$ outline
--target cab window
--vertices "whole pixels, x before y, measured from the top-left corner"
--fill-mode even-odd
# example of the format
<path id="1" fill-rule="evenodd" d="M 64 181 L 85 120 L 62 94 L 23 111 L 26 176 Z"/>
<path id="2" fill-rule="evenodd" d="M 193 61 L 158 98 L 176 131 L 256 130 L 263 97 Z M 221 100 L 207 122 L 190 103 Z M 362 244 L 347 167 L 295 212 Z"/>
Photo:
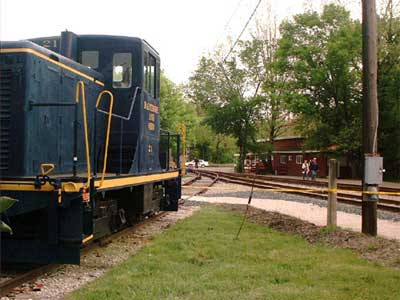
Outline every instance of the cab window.
<path id="1" fill-rule="evenodd" d="M 127 88 L 131 87 L 132 79 L 132 54 L 130 53 L 115 53 L 113 57 L 113 88 Z"/>
<path id="2" fill-rule="evenodd" d="M 144 60 L 144 87 L 147 92 L 153 96 L 151 97 L 156 97 L 156 77 L 157 79 L 156 72 L 156 59 L 154 56 L 149 53 L 145 53 Z"/>
<path id="3" fill-rule="evenodd" d="M 94 69 L 98 68 L 99 64 L 99 52 L 97 51 L 82 51 L 81 54 L 81 62 L 82 64 L 91 68 Z"/>

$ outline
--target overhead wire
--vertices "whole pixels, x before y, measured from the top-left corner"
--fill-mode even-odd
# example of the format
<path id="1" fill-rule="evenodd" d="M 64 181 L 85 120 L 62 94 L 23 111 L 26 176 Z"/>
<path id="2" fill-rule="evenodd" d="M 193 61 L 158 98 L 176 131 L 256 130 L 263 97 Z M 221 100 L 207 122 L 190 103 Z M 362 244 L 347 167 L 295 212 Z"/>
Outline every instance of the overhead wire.
<path id="1" fill-rule="evenodd" d="M 237 38 L 235 42 L 230 49 L 228 53 L 223 60 L 219 65 L 220 66 L 223 73 L 229 84 L 232 85 L 231 81 L 225 69 L 224 64 L 226 61 L 226 60 L 232 52 L 234 48 L 239 41 L 244 32 L 249 24 L 251 20 L 255 14 L 262 1 L 263 0 L 259 0 L 257 4 L 251 14 L 242 30 Z"/>
<path id="2" fill-rule="evenodd" d="M 225 25 L 223 31 L 220 35 L 217 40 L 216 46 L 218 45 L 220 40 L 222 36 L 227 30 L 227 29 L 231 22 L 233 18 L 237 12 L 240 6 L 243 1 L 244 0 L 239 0 L 233 12 L 228 20 Z"/>
<path id="3" fill-rule="evenodd" d="M 223 60 L 224 63 L 226 60 L 232 52 L 235 47 L 239 41 L 240 39 L 247 27 L 250 22 L 255 14 L 258 8 L 262 1 L 263 0 L 259 0 L 257 4 L 249 18 L 246 23 L 241 32 L 230 49 L 228 53 Z"/>

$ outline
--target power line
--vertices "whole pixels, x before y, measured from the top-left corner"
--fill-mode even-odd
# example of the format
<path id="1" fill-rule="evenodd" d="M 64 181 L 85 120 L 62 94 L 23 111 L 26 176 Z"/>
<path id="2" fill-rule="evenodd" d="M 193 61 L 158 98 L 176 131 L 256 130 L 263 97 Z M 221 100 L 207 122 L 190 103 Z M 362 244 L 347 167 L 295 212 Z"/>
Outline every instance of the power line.
<path id="1" fill-rule="evenodd" d="M 226 23 L 223 29 L 223 30 L 219 36 L 217 40 L 217 41 L 215 48 L 218 45 L 221 38 L 225 32 L 226 32 L 229 25 L 239 8 L 243 0 L 239 0 L 235 7 L 235 8 L 229 19 Z"/>
<path id="2" fill-rule="evenodd" d="M 230 49 L 228 53 L 225 57 L 223 61 L 224 63 L 226 60 L 229 56 L 240 39 L 242 35 L 246 29 L 251 20 L 256 12 L 259 6 L 262 1 L 263 0 L 259 0 L 255 8 L 250 16 L 241 32 L 237 38 L 235 42 L 231 48 Z"/>
<path id="3" fill-rule="evenodd" d="M 243 0 L 239 0 L 231 16 L 224 27 L 224 31 L 227 31 L 225 30 L 229 27 L 228 26 L 232 20 L 238 9 Z"/>

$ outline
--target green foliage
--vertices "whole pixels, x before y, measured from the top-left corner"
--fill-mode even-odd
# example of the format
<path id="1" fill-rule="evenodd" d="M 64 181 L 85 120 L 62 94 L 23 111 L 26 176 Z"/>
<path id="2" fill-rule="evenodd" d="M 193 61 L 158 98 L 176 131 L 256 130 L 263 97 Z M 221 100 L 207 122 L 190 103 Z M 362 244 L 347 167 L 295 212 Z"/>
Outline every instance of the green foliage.
<path id="1" fill-rule="evenodd" d="M 333 225 L 329 225 L 321 228 L 321 233 L 325 235 L 328 235 L 336 231 L 337 229 L 337 227 Z"/>
<path id="2" fill-rule="evenodd" d="M 178 87 L 163 74 L 161 74 L 161 106 L 160 110 L 161 120 L 161 128 L 180 133 L 178 127 L 182 122 L 186 127 L 186 135 L 187 151 L 190 160 L 196 157 L 219 163 L 231 162 L 236 149 L 229 136 L 222 136 L 214 131 L 203 122 L 204 116 L 203 110 L 195 103 L 186 101 L 180 87 Z"/>
<path id="3" fill-rule="evenodd" d="M 235 141 L 232 137 L 217 133 L 216 133 L 204 122 L 192 129 L 193 138 L 190 144 L 190 159 L 199 158 L 211 161 L 217 163 L 230 163 L 233 161 L 234 155 L 237 149 Z"/>
<path id="4" fill-rule="evenodd" d="M 385 178 L 396 179 L 400 179 L 400 83 L 400 13 L 394 11 L 390 1 L 388 1 L 388 5 L 385 12 L 378 21 L 379 35 L 378 72 L 378 89 L 379 111 L 379 146 L 381 154 L 384 156 L 384 162 L 386 171 Z"/>
<path id="5" fill-rule="evenodd" d="M 276 52 L 278 43 L 276 23 L 265 25 L 266 28 L 260 28 L 261 33 L 250 40 L 240 43 L 241 47 L 240 57 L 242 62 L 247 67 L 249 79 L 252 83 L 255 89 L 255 94 L 259 100 L 260 104 L 259 125 L 258 124 L 259 133 L 259 137 L 263 139 L 267 139 L 272 143 L 284 130 L 288 113 L 284 96 L 286 89 L 286 74 L 279 69 L 276 56 Z"/>
<path id="6" fill-rule="evenodd" d="M 247 145 L 251 138 L 255 136 L 255 120 L 254 111 L 256 111 L 257 101 L 252 100 L 246 101 L 236 98 L 232 98 L 228 104 L 220 107 L 212 107 L 208 110 L 207 123 L 211 125 L 218 133 L 226 134 L 230 134 L 236 137 L 238 146 Z"/>
<path id="7" fill-rule="evenodd" d="M 12 206 L 18 200 L 5 196 L 0 196 L 0 213 L 2 213 Z"/>
<path id="8" fill-rule="evenodd" d="M 192 129 L 192 134 L 193 136 L 191 141 L 190 152 L 190 158 L 194 159 L 199 158 L 206 160 L 211 160 L 211 144 L 212 142 L 211 137 L 216 134 L 207 126 L 203 124 L 197 124 L 199 125 Z"/>
<path id="9" fill-rule="evenodd" d="M 196 103 L 206 112 L 205 122 L 218 134 L 235 137 L 240 154 L 240 161 L 239 166 L 242 167 L 246 152 L 250 143 L 255 140 L 256 126 L 256 122 L 258 115 L 259 100 L 255 97 L 248 96 L 252 86 L 248 79 L 248 69 L 244 68 L 237 56 L 234 55 L 232 59 L 228 61 L 220 62 L 216 59 L 202 57 L 200 61 L 197 69 L 191 78 L 188 89 L 188 93 L 195 103 Z"/>
<path id="10" fill-rule="evenodd" d="M 198 119 L 195 110 L 192 105 L 189 104 L 184 101 L 183 95 L 180 89 L 162 73 L 161 76 L 160 99 L 160 123 L 162 129 L 169 130 L 174 132 L 178 132 L 178 127 L 180 123 L 184 123 L 188 129 L 195 127 L 198 123 Z"/>
<path id="11" fill-rule="evenodd" d="M 220 163 L 232 163 L 234 160 L 234 154 L 237 153 L 237 148 L 235 139 L 233 137 L 222 134 L 217 134 L 213 137 L 211 146 L 212 152 L 212 161 Z"/>
<path id="12" fill-rule="evenodd" d="M 322 13 L 308 12 L 295 16 L 293 21 L 282 22 L 281 29 L 282 36 L 277 53 L 281 71 L 286 73 L 289 79 L 287 85 L 287 94 L 290 110 L 298 116 L 298 123 L 303 135 L 308 138 L 308 147 L 325 148 L 336 144 L 338 154 L 345 155 L 354 159 L 359 157 L 361 146 L 361 52 L 361 27 L 358 21 L 350 20 L 349 12 L 340 6 L 331 4 L 325 6 Z"/>
<path id="13" fill-rule="evenodd" d="M 12 230 L 11 227 L 2 221 L 0 219 L 0 232 L 7 232 L 11 234 L 12 234 Z"/>
<path id="14" fill-rule="evenodd" d="M 374 244 L 369 244 L 367 248 L 369 250 L 367 251 L 373 252 L 377 250 L 378 248 L 378 246 Z"/>
<path id="15" fill-rule="evenodd" d="M 1 196 L 0 199 L 0 214 L 1 214 L 13 205 L 18 200 L 9 197 L 3 196 Z M 12 230 L 10 226 L 7 225 L 7 224 L 0 220 L 0 232 L 7 232 L 11 234 L 12 234 Z"/>

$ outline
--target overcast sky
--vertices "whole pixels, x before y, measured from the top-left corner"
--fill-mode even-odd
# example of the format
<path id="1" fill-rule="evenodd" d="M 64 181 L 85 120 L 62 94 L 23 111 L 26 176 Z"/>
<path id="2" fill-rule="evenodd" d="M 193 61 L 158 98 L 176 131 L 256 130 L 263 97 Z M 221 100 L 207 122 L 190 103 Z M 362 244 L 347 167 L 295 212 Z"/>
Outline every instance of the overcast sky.
<path id="1" fill-rule="evenodd" d="M 59 35 L 61 31 L 67 29 L 78 34 L 103 34 L 133 36 L 144 38 L 160 52 L 163 67 L 168 77 L 176 83 L 181 83 L 187 80 L 196 67 L 199 57 L 213 50 L 217 44 L 226 41 L 229 35 L 234 40 L 239 34 L 259 0 L 124 0 L 79 0 L 60 1 L 56 0 L 0 0 L 0 41 L 25 39 L 35 37 Z M 302 12 L 305 6 L 311 6 L 318 10 L 322 4 L 330 2 L 329 0 L 263 0 L 255 16 L 260 20 L 266 15 L 267 7 L 271 5 L 273 13 L 279 19 L 287 18 L 294 14 Z M 359 0 L 343 0 L 338 2 L 345 4 L 352 12 L 353 17 L 357 17 L 361 10 Z M 247 34 L 255 24 L 254 19 L 250 24 Z"/>

